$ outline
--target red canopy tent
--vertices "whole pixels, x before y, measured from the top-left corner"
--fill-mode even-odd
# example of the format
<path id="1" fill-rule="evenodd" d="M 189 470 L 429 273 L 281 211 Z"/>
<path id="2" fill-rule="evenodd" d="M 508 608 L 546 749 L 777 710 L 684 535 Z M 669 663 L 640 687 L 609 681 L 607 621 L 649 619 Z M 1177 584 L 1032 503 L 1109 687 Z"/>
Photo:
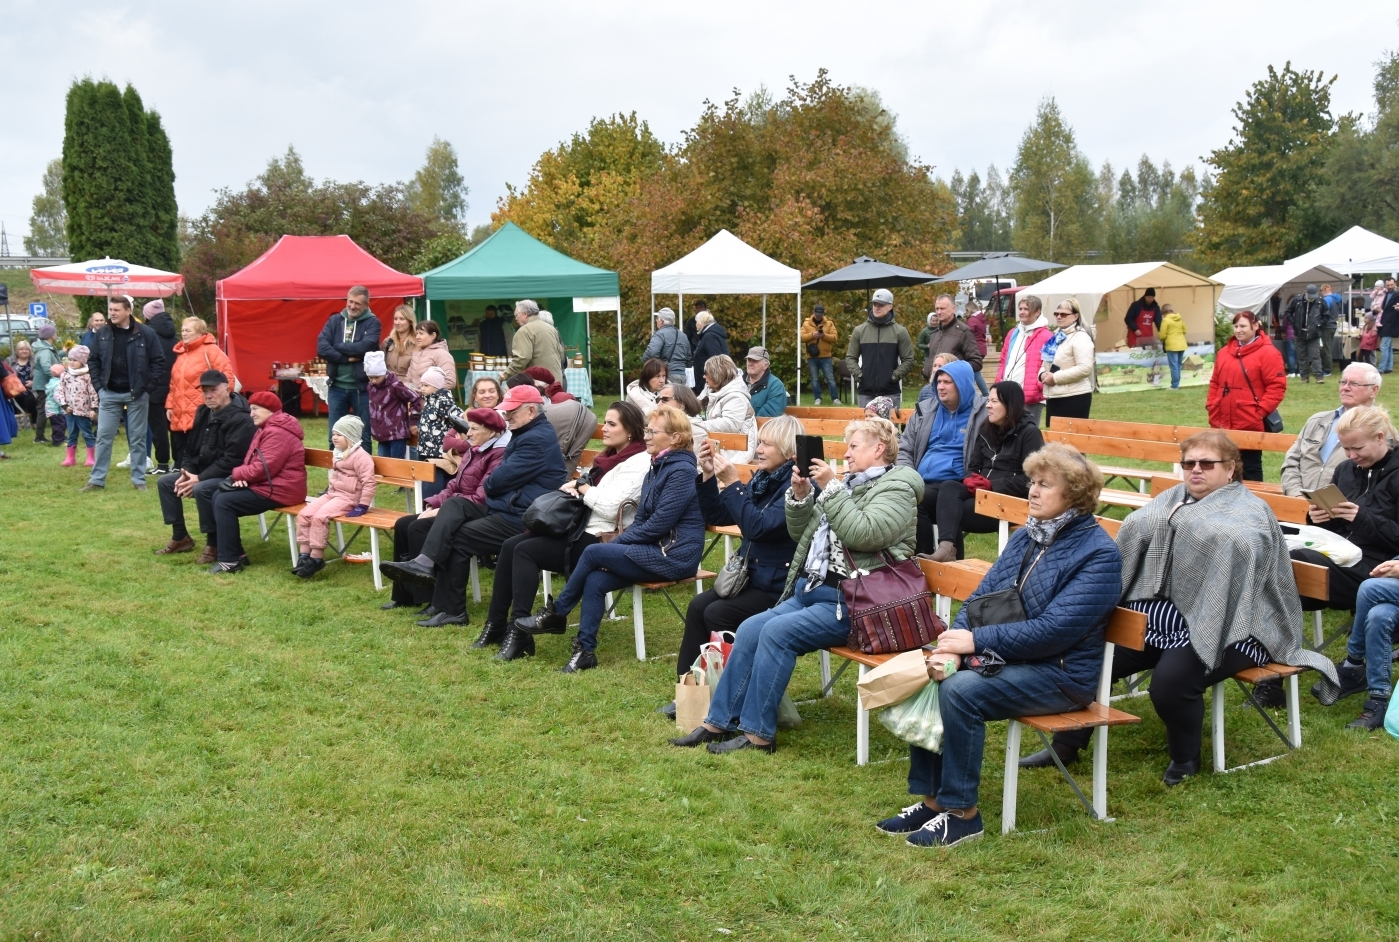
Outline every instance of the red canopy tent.
<path id="1" fill-rule="evenodd" d="M 424 295 L 423 279 L 393 270 L 357 245 L 349 236 L 284 236 L 270 249 L 244 269 L 216 283 L 218 339 L 245 389 L 270 388 L 272 362 L 302 362 L 316 357 L 316 340 L 328 317 L 343 309 L 348 288 L 360 284 L 370 291 L 370 306 L 388 332 L 391 328 L 393 309 L 407 298 Z"/>

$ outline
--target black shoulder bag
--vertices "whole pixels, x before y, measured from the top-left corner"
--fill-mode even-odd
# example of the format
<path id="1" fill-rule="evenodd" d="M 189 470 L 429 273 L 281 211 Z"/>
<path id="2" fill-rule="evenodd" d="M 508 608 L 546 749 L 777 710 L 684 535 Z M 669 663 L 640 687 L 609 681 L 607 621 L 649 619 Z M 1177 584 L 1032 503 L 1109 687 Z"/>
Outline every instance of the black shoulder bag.
<path id="1" fill-rule="evenodd" d="M 1026 620 L 1027 616 L 1023 604 L 1021 591 L 1030 574 L 1049 547 L 1044 548 L 1027 570 L 1026 565 L 1035 548 L 1033 539 L 1022 560 L 1016 584 L 1001 590 L 983 595 L 969 601 L 963 607 L 967 617 L 968 628 L 973 629 L 989 625 L 1013 623 Z"/>
<path id="2" fill-rule="evenodd" d="M 1284 428 L 1283 422 L 1277 408 L 1263 418 L 1264 432 L 1273 433 L 1281 433 Z M 1242 356 L 1239 356 L 1239 364 L 1252 397 L 1261 411 L 1261 402 L 1258 398 L 1251 384 Z"/>

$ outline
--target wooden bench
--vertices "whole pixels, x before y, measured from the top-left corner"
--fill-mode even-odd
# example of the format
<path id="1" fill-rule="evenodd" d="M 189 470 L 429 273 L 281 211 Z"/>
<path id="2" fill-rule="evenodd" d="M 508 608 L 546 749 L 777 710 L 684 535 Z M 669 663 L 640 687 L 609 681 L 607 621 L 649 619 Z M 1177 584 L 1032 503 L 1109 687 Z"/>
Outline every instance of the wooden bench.
<path id="1" fill-rule="evenodd" d="M 1007 739 L 1002 809 L 1002 834 L 1014 830 L 1017 806 L 1020 747 L 1022 727 L 1032 728 L 1049 750 L 1049 736 L 1056 732 L 1089 728 L 1095 729 L 1092 800 L 1086 798 L 1068 770 L 1055 759 L 1059 770 L 1089 814 L 1097 820 L 1107 820 L 1107 732 L 1110 727 L 1140 723 L 1140 718 L 1111 707 L 1109 701 L 1113 652 L 1118 645 L 1142 651 L 1147 621 L 1144 614 L 1118 607 L 1111 615 L 1105 629 L 1104 657 L 1095 701 L 1082 710 L 1036 716 L 1022 716 L 1010 720 Z M 978 561 L 951 563 L 937 563 L 919 558 L 931 591 L 950 606 L 950 600 L 965 601 L 978 586 L 990 564 Z M 894 655 L 867 655 L 849 648 L 837 647 L 830 652 L 858 664 L 861 675 Z M 857 707 L 857 764 L 867 764 L 869 713 Z"/>
<path id="2" fill-rule="evenodd" d="M 1045 442 L 1058 442 L 1072 446 L 1085 455 L 1111 457 L 1164 463 L 1170 466 L 1174 474 L 1179 476 L 1181 472 L 1179 446 L 1173 443 L 1100 436 L 1061 431 L 1051 428 L 1042 434 Z M 1139 491 L 1145 492 L 1150 478 L 1163 472 L 1147 469 L 1106 465 L 1099 463 L 1099 467 L 1107 478 L 1137 479 Z"/>
<path id="3" fill-rule="evenodd" d="M 864 409 L 859 407 L 831 406 L 816 407 L 812 406 L 789 406 L 783 411 L 788 415 L 796 417 L 804 421 L 808 419 L 833 420 L 842 420 L 846 422 L 864 417 Z"/>
<path id="4" fill-rule="evenodd" d="M 335 518 L 337 551 L 343 558 L 348 548 L 363 530 L 368 530 L 370 535 L 372 573 L 376 591 L 382 591 L 384 584 L 379 568 L 380 557 L 379 532 L 385 530 L 392 531 L 397 520 L 412 513 L 422 513 L 422 484 L 434 481 L 436 468 L 430 462 L 374 456 L 375 484 L 410 489 L 407 513 L 372 507 L 359 517 L 340 516 Z M 274 508 L 271 512 L 285 517 L 293 567 L 298 557 L 295 517 L 313 497 L 298 504 Z M 333 454 L 330 450 L 306 448 L 304 465 L 328 470 L 333 467 Z M 259 517 L 262 539 L 267 540 L 276 525 L 276 520 L 269 526 L 263 513 Z M 356 528 L 348 541 L 344 537 L 343 528 L 346 524 Z M 479 588 L 473 564 L 473 583 Z"/>
<path id="5" fill-rule="evenodd" d="M 1096 436 L 1178 444 L 1193 435 L 1210 429 L 1199 427 L 1126 422 L 1095 419 L 1079 419 L 1056 417 L 1050 421 L 1050 430 Z M 1296 440 L 1296 436 L 1282 433 L 1270 433 L 1221 429 L 1240 449 L 1276 452 L 1286 452 Z"/>
<path id="6" fill-rule="evenodd" d="M 1232 677 L 1250 703 L 1290 750 L 1301 747 L 1300 711 L 1296 676 L 1305 669 L 1271 662 L 1266 666 L 1242 670 Z M 975 511 L 1002 521 L 1003 532 L 1006 523 L 1023 524 L 1028 514 L 1028 502 L 1020 498 L 978 491 Z M 1288 719 L 1288 734 L 1282 732 L 1244 684 L 1252 685 L 1271 679 L 1286 680 L 1285 696 Z M 1215 771 L 1221 773 L 1273 761 L 1286 753 L 1232 768 L 1226 766 L 1224 744 L 1224 681 L 1212 687 L 1213 709 L 1213 746 Z M 1328 598 L 1328 572 L 1326 567 L 1293 560 L 1292 567 L 1297 590 L 1301 598 L 1324 599 Z M 1150 671 L 1127 678 L 1127 693 L 1117 699 L 1143 695 L 1140 685 Z M 1097 517 L 1098 521 L 1115 540 L 1122 524 L 1109 518 Z M 1159 478 L 1152 481 L 1166 481 L 1173 485 L 1180 482 Z M 1315 630 L 1320 633 L 1320 620 L 1318 616 Z M 999 548 L 1004 551 L 1004 539 Z"/>
<path id="7" fill-rule="evenodd" d="M 696 586 L 696 595 L 702 594 L 704 580 L 713 580 L 717 574 L 700 568 L 694 577 L 672 581 L 650 582 L 634 584 L 632 588 L 633 616 L 637 660 L 646 661 L 646 655 L 643 612 L 643 591 L 659 591 L 683 623 L 685 616 L 668 592 L 670 588 L 691 583 Z"/>

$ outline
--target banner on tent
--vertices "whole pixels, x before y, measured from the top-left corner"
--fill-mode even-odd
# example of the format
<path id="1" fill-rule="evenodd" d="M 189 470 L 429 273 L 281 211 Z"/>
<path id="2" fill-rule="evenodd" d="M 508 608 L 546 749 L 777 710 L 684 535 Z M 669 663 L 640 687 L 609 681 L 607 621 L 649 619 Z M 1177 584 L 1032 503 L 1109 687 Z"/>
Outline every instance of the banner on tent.
<path id="1" fill-rule="evenodd" d="M 1159 388 L 1170 388 L 1170 370 L 1164 351 L 1159 346 L 1098 352 L 1095 356 L 1098 388 L 1099 393 L 1111 393 Z M 1190 344 L 1186 349 L 1181 372 L 1181 386 L 1205 386 L 1210 382 L 1216 352 L 1212 343 Z"/>
<path id="2" fill-rule="evenodd" d="M 620 312 L 620 299 L 617 295 L 609 297 L 573 297 L 573 312 L 578 313 L 607 312 Z"/>

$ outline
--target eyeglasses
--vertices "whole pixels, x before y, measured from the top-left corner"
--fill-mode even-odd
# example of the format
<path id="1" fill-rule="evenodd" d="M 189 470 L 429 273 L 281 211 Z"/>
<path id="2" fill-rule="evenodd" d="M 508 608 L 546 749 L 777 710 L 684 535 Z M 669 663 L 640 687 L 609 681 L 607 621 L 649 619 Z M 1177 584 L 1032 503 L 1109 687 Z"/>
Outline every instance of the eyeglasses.
<path id="1" fill-rule="evenodd" d="M 1064 317 L 1077 316 L 1074 312 L 1070 311 L 1055 311 L 1054 314 L 1055 317 Z"/>
<path id="2" fill-rule="evenodd" d="M 1181 460 L 1181 467 L 1186 470 L 1193 470 L 1197 468 L 1204 471 L 1211 471 L 1219 464 L 1223 463 L 1222 460 L 1196 459 L 1198 460 Z"/>
<path id="3" fill-rule="evenodd" d="M 658 397 L 658 403 L 666 403 L 673 402 L 676 400 L 672 397 Z"/>
<path id="4" fill-rule="evenodd" d="M 1375 386 L 1376 384 L 1354 382 L 1342 379 L 1339 384 L 1339 386 L 1346 387 L 1353 387 L 1366 388 Z"/>
<path id="5" fill-rule="evenodd" d="M 664 436 L 668 436 L 670 433 L 664 430 L 657 430 L 647 427 L 644 431 L 644 437 L 649 438 L 660 435 Z"/>

